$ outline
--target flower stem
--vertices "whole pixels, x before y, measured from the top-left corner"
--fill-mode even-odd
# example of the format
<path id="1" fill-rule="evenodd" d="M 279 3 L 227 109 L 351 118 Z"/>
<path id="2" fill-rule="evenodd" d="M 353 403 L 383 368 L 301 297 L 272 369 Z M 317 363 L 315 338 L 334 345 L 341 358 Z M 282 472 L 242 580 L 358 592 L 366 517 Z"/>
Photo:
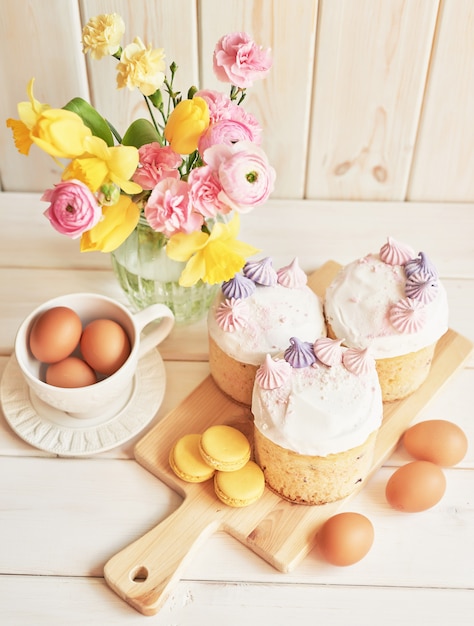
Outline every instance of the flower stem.
<path id="1" fill-rule="evenodd" d="M 153 114 L 152 108 L 151 108 L 149 99 L 147 96 L 143 96 L 145 100 L 153 125 L 159 136 L 161 145 L 163 145 L 162 143 L 161 132 Z"/>
<path id="2" fill-rule="evenodd" d="M 122 138 L 118 132 L 115 128 L 111 123 L 110 121 L 106 120 L 106 122 L 110 130 L 119 144 L 123 143 L 122 142 Z"/>

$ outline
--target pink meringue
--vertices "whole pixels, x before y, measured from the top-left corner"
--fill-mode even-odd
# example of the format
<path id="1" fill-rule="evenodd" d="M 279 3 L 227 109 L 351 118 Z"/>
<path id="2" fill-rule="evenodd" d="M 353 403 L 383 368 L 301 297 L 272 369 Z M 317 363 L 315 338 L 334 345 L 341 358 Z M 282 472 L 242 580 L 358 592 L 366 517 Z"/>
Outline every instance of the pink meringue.
<path id="1" fill-rule="evenodd" d="M 389 319 L 394 328 L 401 333 L 407 334 L 419 332 L 423 327 L 426 322 L 426 311 L 422 302 L 410 298 L 406 298 L 399 301 L 390 308 L 389 313 Z"/>
<path id="2" fill-rule="evenodd" d="M 291 374 L 291 365 L 283 359 L 274 360 L 269 353 L 267 354 L 264 363 L 259 368 L 256 373 L 256 383 L 263 389 L 271 390 L 281 387 L 289 378 Z"/>
<path id="3" fill-rule="evenodd" d="M 307 283 L 307 275 L 300 267 L 296 256 L 290 264 L 277 270 L 277 280 L 279 284 L 285 287 L 294 289 L 304 287 Z"/>
<path id="4" fill-rule="evenodd" d="M 344 351 L 342 358 L 343 363 L 347 370 L 356 376 L 365 375 L 375 368 L 375 360 L 370 353 L 368 348 L 361 349 L 353 348 L 349 348 Z"/>
<path id="5" fill-rule="evenodd" d="M 313 345 L 313 350 L 315 355 L 320 362 L 327 366 L 334 366 L 340 364 L 342 361 L 342 357 L 343 351 L 341 346 L 342 340 L 324 337 L 316 340 Z"/>
<path id="6" fill-rule="evenodd" d="M 236 329 L 245 327 L 248 322 L 248 306 L 245 300 L 231 298 L 226 300 L 220 304 L 216 311 L 216 320 L 221 329 L 227 332 L 234 332 Z"/>
<path id="7" fill-rule="evenodd" d="M 414 257 L 414 251 L 408 246 L 399 242 L 389 236 L 387 239 L 387 243 L 382 246 L 379 253 L 381 260 L 385 263 L 391 265 L 403 265 L 409 261 Z"/>

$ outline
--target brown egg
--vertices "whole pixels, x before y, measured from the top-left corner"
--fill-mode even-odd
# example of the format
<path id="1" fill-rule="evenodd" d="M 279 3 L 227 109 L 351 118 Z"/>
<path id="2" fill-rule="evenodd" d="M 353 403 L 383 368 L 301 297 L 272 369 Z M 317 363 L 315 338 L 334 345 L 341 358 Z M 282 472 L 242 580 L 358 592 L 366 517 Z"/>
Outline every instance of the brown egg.
<path id="1" fill-rule="evenodd" d="M 322 555 L 329 563 L 340 566 L 348 566 L 360 561 L 369 551 L 373 543 L 374 537 L 373 525 L 368 518 L 361 514 L 353 512 L 343 512 L 333 516 L 324 523 L 317 535 L 317 543 Z"/>
<path id="2" fill-rule="evenodd" d="M 126 361 L 130 353 L 131 348 L 128 336 L 120 324 L 112 320 L 106 319 L 98 319 L 91 322 L 85 327 L 81 338 L 80 345 L 82 354 L 85 360 L 93 369 L 102 374 L 108 376 L 112 374 L 120 368 Z"/>
<path id="3" fill-rule="evenodd" d="M 94 384 L 97 380 L 96 374 L 92 368 L 80 358 L 74 357 L 69 357 L 59 362 L 49 365 L 46 372 L 46 382 L 51 385 L 58 387 L 69 388 L 83 387 Z"/>
<path id="4" fill-rule="evenodd" d="M 47 310 L 38 317 L 34 323 L 30 332 L 29 339 L 29 347 L 35 358 L 44 363 L 54 363 L 62 360 L 71 354 L 79 343 L 82 331 L 82 323 L 77 313 L 68 307 L 58 306 Z"/>
<path id="5" fill-rule="evenodd" d="M 428 461 L 419 460 L 407 464 L 397 469 L 388 480 L 385 492 L 387 500 L 392 507 L 398 510 L 406 512 L 419 512 L 430 508 L 439 502 L 445 493 L 446 485 L 446 480 L 443 472 L 439 466 Z"/>
<path id="6" fill-rule="evenodd" d="M 463 459 L 467 451 L 468 443 L 467 437 L 460 427 L 453 423 L 446 420 L 427 420 L 414 425 L 405 432 L 403 438 L 403 443 L 408 453 L 416 459 L 430 461 L 438 465 L 446 467 L 455 465 Z"/>

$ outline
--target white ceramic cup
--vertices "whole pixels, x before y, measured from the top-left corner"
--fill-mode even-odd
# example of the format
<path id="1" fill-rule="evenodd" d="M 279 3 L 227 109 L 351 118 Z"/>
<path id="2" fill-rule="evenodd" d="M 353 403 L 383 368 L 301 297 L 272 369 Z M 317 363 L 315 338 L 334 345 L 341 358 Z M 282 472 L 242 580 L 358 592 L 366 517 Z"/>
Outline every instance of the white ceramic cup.
<path id="1" fill-rule="evenodd" d="M 15 355 L 24 378 L 29 387 L 33 405 L 38 400 L 73 417 L 86 419 L 116 414 L 126 403 L 130 396 L 134 377 L 139 359 L 153 349 L 167 337 L 174 324 L 174 316 L 171 310 L 163 304 L 153 304 L 135 314 L 131 313 L 121 304 L 105 296 L 91 293 L 74 293 L 49 300 L 38 307 L 20 324 L 15 340 Z M 79 315 L 84 327 L 94 319 L 107 318 L 115 321 L 123 327 L 130 339 L 131 351 L 125 363 L 113 374 L 90 386 L 74 388 L 63 388 L 50 385 L 44 382 L 45 365 L 41 363 L 33 356 L 29 347 L 29 335 L 32 327 L 38 316 L 47 310 L 59 306 L 69 307 Z"/>

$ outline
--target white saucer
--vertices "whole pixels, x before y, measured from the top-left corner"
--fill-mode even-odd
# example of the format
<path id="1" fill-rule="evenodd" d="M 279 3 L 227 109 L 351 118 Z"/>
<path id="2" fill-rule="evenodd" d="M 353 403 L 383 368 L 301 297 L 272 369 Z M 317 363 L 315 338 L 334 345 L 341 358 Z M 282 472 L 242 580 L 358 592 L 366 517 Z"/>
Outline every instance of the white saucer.
<path id="1" fill-rule="evenodd" d="M 39 449 L 62 456 L 82 456 L 107 451 L 129 440 L 141 431 L 155 416 L 163 400 L 166 383 L 166 374 L 162 358 L 157 350 L 152 350 L 140 359 L 127 403 L 118 413 L 111 417 L 96 417 L 92 419 L 75 418 L 46 404 L 33 395 L 22 375 L 14 355 L 11 356 L 5 368 L 1 383 L 1 403 L 6 420 L 14 432 L 26 442 Z"/>

